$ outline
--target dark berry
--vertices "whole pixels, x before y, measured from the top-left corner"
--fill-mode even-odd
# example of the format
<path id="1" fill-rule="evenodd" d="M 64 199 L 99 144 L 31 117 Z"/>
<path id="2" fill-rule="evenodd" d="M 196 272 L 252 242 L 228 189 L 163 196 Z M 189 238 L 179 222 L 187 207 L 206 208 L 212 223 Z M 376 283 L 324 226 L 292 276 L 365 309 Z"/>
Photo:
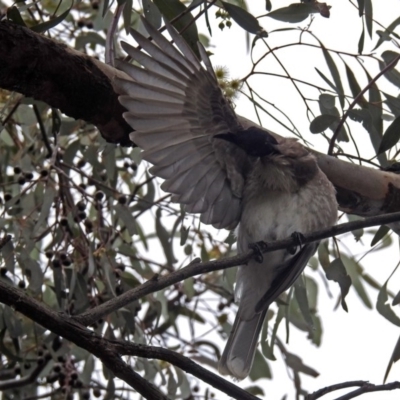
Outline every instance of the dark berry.
<path id="1" fill-rule="evenodd" d="M 104 196 L 104 193 L 101 191 L 97 191 L 95 194 L 95 198 L 98 200 L 102 200 Z"/>
<path id="2" fill-rule="evenodd" d="M 120 204 L 125 204 L 127 203 L 127 199 L 126 196 L 122 195 L 120 197 L 119 195 L 118 202 Z"/>

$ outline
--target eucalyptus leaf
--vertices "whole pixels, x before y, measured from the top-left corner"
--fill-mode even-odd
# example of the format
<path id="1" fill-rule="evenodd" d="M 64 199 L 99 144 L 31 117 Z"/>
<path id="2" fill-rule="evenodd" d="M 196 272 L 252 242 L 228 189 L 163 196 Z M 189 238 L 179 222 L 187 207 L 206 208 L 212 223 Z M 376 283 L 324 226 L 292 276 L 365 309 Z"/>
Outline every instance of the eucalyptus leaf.
<path id="1" fill-rule="evenodd" d="M 400 116 L 399 116 L 392 122 L 386 130 L 382 138 L 382 139 L 381 143 L 379 147 L 378 154 L 379 154 L 388 150 L 395 146 L 399 141 L 400 139 Z"/>
<path id="2" fill-rule="evenodd" d="M 309 16 L 317 11 L 312 6 L 312 5 L 304 2 L 305 3 L 298 3 L 290 4 L 289 6 L 277 9 L 267 14 L 267 16 L 280 21 L 292 23 L 297 23 L 302 21 L 309 17 Z"/>
<path id="3" fill-rule="evenodd" d="M 267 34 L 260 25 L 257 19 L 251 14 L 243 8 L 227 2 L 221 1 L 222 5 L 229 14 L 232 19 L 241 27 L 248 32 L 254 34 L 264 37 L 268 36 Z"/>
<path id="4" fill-rule="evenodd" d="M 389 226 L 383 225 L 381 226 L 380 226 L 378 230 L 375 234 L 371 242 L 370 246 L 372 247 L 376 245 L 378 243 L 387 235 L 390 230 Z"/>
<path id="5" fill-rule="evenodd" d="M 44 32 L 56 26 L 62 22 L 69 14 L 74 3 L 73 4 L 73 0 L 70 7 L 65 11 L 58 16 L 51 19 L 42 23 L 32 26 L 30 29 L 35 32 L 40 33 Z"/>
<path id="6" fill-rule="evenodd" d="M 340 287 L 341 293 L 341 304 L 343 309 L 347 312 L 348 310 L 347 303 L 346 305 L 345 298 L 349 291 L 352 281 L 346 270 L 345 266 L 340 258 L 337 258 L 331 262 L 329 266 L 325 270 L 326 276 L 328 280 L 332 280 L 338 283 Z"/>
<path id="7" fill-rule="evenodd" d="M 400 327 L 400 317 L 395 314 L 395 313 L 388 302 L 387 286 L 387 282 L 386 282 L 379 291 L 377 299 L 376 308 L 379 313 L 390 322 L 395 325 L 399 327 Z"/>
<path id="8" fill-rule="evenodd" d="M 318 116 L 312 121 L 310 125 L 310 129 L 311 133 L 315 133 L 314 134 L 323 132 L 324 131 L 331 126 L 334 122 L 338 120 L 337 117 L 330 115 L 321 115 L 319 116 Z"/>

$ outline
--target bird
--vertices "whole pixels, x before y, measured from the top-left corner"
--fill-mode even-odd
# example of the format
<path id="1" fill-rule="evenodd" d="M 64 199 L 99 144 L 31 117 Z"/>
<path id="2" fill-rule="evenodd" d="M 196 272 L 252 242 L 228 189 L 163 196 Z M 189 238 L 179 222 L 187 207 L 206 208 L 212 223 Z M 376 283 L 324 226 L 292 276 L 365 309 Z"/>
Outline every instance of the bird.
<path id="1" fill-rule="evenodd" d="M 121 103 L 127 110 L 123 116 L 133 130 L 129 138 L 142 149 L 142 158 L 151 164 L 150 173 L 165 180 L 160 187 L 171 194 L 172 201 L 183 204 L 187 212 L 200 214 L 200 220 L 219 229 L 236 230 L 238 254 L 244 254 L 254 243 L 273 241 L 286 238 L 293 234 L 304 234 L 333 226 L 337 219 L 337 201 L 334 187 L 318 166 L 315 156 L 295 139 L 281 137 L 235 113 L 233 106 L 224 96 L 206 50 L 198 43 L 199 58 L 173 26 L 166 21 L 166 26 L 173 44 L 143 17 L 142 21 L 149 38 L 134 30 L 130 32 L 139 47 L 134 47 L 124 42 L 120 44 L 135 64 L 116 59 L 116 67 L 126 73 L 129 78 L 117 78 L 114 83 Z M 317 242 L 271 252 L 238 267 L 235 289 L 235 299 L 238 304 L 237 314 L 218 367 L 220 373 L 241 380 L 248 376 L 252 366 L 260 332 L 269 306 L 295 282 L 318 247 Z"/>

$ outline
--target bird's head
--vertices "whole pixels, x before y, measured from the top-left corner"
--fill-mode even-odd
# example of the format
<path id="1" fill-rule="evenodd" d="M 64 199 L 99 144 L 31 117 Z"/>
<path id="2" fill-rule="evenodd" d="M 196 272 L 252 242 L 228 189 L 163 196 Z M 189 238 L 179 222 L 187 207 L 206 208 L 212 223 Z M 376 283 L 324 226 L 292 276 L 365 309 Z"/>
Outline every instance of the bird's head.
<path id="1" fill-rule="evenodd" d="M 278 144 L 277 140 L 271 135 L 267 132 L 259 128 L 255 127 L 251 127 L 246 130 L 241 131 L 236 133 L 230 133 L 218 134 L 213 137 L 216 138 L 228 141 L 235 144 L 243 150 L 249 155 L 255 157 L 262 157 L 269 156 L 273 154 L 280 154 L 276 147 Z"/>

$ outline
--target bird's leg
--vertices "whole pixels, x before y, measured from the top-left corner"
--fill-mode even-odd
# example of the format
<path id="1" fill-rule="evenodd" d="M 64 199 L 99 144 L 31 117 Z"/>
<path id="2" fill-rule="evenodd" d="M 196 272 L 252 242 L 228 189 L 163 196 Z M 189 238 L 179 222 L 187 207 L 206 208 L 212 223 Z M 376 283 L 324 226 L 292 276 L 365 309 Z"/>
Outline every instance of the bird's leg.
<path id="1" fill-rule="evenodd" d="M 291 234 L 291 238 L 294 240 L 294 244 L 288 247 L 287 251 L 291 254 L 294 255 L 296 252 L 298 247 L 299 247 L 301 251 L 302 246 L 303 247 L 305 238 L 303 234 L 299 232 L 294 232 Z"/>
<path id="2" fill-rule="evenodd" d="M 258 241 L 260 242 L 250 243 L 248 246 L 250 250 L 251 248 L 254 252 L 255 257 L 254 258 L 258 263 L 262 263 L 264 258 L 263 256 L 263 252 L 267 247 L 267 243 L 266 243 L 263 241 Z"/>

